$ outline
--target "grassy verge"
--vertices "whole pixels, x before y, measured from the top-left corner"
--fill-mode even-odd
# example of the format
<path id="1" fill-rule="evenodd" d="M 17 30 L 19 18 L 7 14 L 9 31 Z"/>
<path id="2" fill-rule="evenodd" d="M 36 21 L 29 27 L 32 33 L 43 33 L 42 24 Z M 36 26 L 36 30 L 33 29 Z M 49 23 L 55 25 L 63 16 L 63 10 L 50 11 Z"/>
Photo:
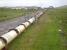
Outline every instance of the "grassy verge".
<path id="1" fill-rule="evenodd" d="M 30 14 L 36 10 L 33 11 L 31 10 L 20 9 L 16 9 L 4 8 L 0 8 L 0 22 L 3 21 L 11 19 L 18 17 L 20 17 L 30 13 Z"/>
<path id="2" fill-rule="evenodd" d="M 23 33 L 19 36 L 12 42 L 11 43 L 10 45 L 9 43 L 8 50 L 63 50 L 64 49 L 62 45 L 62 43 L 60 37 L 61 37 L 59 31 L 58 32 L 60 24 L 58 21 L 61 21 L 59 19 L 61 18 L 56 16 L 57 15 L 56 12 L 57 11 L 51 10 L 45 14 L 44 13 L 38 21 L 38 23 L 36 23 L 31 26 L 26 30 L 25 31 L 24 33 Z"/>
<path id="3" fill-rule="evenodd" d="M 49 15 L 53 17 L 54 15 L 56 19 L 57 17 L 56 21 L 58 22 L 59 26 L 58 25 L 59 29 L 63 30 L 60 32 L 60 39 L 62 43 L 61 46 L 62 44 L 63 50 L 67 50 L 67 8 L 56 8 L 58 9 L 50 10 L 48 13 Z M 51 12 L 51 13 L 50 14 L 50 12 Z"/>

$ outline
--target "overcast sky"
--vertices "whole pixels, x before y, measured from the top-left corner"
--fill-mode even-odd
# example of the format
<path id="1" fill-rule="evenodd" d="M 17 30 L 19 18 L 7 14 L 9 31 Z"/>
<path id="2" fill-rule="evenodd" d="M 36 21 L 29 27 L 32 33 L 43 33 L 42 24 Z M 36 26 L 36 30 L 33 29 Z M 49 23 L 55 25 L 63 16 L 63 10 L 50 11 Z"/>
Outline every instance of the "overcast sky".
<path id="1" fill-rule="evenodd" d="M 3 6 L 38 6 L 45 7 L 52 6 L 56 7 L 64 5 L 67 5 L 67 0 L 0 0 L 0 7 Z"/>

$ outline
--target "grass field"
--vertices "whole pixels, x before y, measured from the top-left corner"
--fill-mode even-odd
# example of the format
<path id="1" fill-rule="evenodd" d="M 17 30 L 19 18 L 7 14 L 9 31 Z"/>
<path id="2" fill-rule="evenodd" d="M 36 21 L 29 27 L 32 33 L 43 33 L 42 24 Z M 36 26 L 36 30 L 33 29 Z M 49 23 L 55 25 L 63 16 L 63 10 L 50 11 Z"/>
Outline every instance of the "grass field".
<path id="1" fill-rule="evenodd" d="M 65 9 L 57 9 L 49 10 L 48 13 L 47 11 L 45 15 L 44 13 L 38 21 L 39 22 L 32 25 L 19 36 L 12 42 L 11 43 L 10 45 L 9 43 L 8 50 L 67 50 L 67 45 L 65 45 L 65 42 L 67 44 L 66 41 L 67 43 L 66 39 L 67 41 L 66 36 L 63 36 L 63 35 L 64 30 L 65 32 L 67 28 L 65 27 L 67 27 L 66 24 L 67 23 L 62 21 L 66 21 L 64 20 L 67 19 L 66 15 L 67 16 L 66 14 L 67 10 L 67 9 L 63 8 Z M 59 32 L 59 29 L 63 30 L 62 31 L 62 32 Z M 66 23 L 64 24 L 62 23 Z M 64 25 L 64 27 L 62 26 Z M 65 29 L 62 29 L 63 28 Z"/>
<path id="2" fill-rule="evenodd" d="M 20 9 L 16 9 L 4 8 L 0 8 L 0 22 L 3 21 L 11 19 L 18 17 L 20 17 L 33 12 L 35 11 L 32 11 L 32 9 L 30 10 Z"/>

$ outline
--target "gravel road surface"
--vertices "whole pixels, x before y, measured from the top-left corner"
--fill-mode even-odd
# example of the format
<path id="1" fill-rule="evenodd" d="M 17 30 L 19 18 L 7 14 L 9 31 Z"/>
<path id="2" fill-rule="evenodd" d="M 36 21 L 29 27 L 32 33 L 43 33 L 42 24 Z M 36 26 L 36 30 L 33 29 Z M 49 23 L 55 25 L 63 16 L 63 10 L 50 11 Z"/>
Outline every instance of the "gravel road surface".
<path id="1" fill-rule="evenodd" d="M 17 27 L 18 25 L 30 19 L 32 17 L 30 16 L 21 16 L 23 17 L 18 17 L 7 21 L 1 22 L 0 23 L 0 36 L 8 32 L 10 28 L 11 29 Z"/>

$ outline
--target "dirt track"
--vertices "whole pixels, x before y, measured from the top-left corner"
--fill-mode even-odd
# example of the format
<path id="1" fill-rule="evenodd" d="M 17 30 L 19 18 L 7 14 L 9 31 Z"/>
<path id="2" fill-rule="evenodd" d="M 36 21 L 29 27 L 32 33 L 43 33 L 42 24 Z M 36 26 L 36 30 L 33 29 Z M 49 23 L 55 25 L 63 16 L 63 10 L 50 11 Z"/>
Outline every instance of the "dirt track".
<path id="1" fill-rule="evenodd" d="M 32 17 L 30 16 L 23 16 L 21 17 L 20 17 L 10 20 L 2 22 L 0 22 L 0 36 L 8 32 L 10 28 L 11 29 L 17 27 L 18 25 L 24 22 L 30 18 Z"/>

